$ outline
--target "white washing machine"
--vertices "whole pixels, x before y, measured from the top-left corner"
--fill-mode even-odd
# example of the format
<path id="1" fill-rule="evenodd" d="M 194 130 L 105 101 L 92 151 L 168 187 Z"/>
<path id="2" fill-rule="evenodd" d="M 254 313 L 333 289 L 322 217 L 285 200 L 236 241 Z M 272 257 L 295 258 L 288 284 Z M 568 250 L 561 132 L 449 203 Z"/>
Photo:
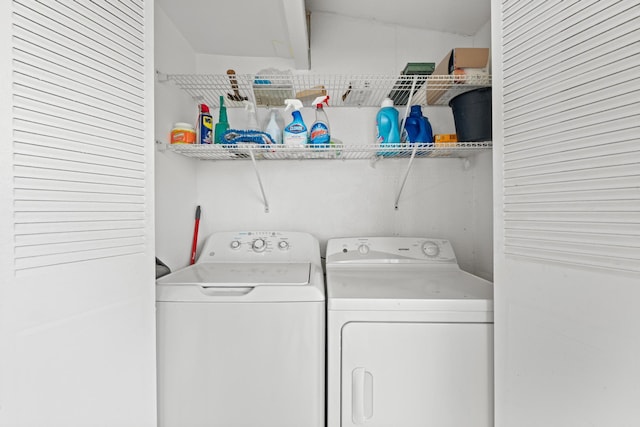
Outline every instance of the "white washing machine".
<path id="1" fill-rule="evenodd" d="M 381 427 L 397 426 L 410 427 L 488 427 L 493 425 L 493 322 L 492 283 L 459 269 L 452 247 L 448 241 L 439 239 L 393 237 L 345 238 L 328 240 L 326 261 L 327 280 L 327 381 L 328 427 L 360 426 Z"/>
<path id="2" fill-rule="evenodd" d="M 310 234 L 294 232 L 225 232 L 212 234 L 204 244 L 201 255 L 195 264 L 157 280 L 157 318 L 158 414 L 160 427 L 324 427 L 325 418 L 325 293 L 318 241 Z"/>

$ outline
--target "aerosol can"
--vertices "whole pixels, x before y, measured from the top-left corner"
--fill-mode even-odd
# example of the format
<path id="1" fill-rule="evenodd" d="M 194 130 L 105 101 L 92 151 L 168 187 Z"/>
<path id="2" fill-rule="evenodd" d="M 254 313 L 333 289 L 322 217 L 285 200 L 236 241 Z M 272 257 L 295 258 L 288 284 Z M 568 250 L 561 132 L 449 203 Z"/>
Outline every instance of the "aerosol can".
<path id="1" fill-rule="evenodd" d="M 198 122 L 196 127 L 196 131 L 197 135 L 196 140 L 198 144 L 212 144 L 213 140 L 213 134 L 212 115 L 210 114 L 209 107 L 205 104 L 199 104 L 199 111 Z"/>

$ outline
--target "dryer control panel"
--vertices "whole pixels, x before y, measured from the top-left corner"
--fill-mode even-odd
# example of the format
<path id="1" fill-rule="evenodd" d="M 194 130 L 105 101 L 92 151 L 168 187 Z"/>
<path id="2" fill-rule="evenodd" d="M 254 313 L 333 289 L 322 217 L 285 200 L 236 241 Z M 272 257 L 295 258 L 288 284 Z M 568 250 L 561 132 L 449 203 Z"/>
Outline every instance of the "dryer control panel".
<path id="1" fill-rule="evenodd" d="M 220 232 L 214 233 L 207 238 L 197 262 L 296 262 L 319 263 L 320 258 L 319 249 L 319 243 L 316 238 L 307 233 L 297 232 L 269 231 L 237 231 L 233 232 Z"/>
<path id="2" fill-rule="evenodd" d="M 453 248 L 448 240 L 433 238 L 409 237 L 362 237 L 358 238 L 349 238 L 329 239 L 327 246 L 327 264 L 338 263 L 420 263 L 457 264 Z"/>

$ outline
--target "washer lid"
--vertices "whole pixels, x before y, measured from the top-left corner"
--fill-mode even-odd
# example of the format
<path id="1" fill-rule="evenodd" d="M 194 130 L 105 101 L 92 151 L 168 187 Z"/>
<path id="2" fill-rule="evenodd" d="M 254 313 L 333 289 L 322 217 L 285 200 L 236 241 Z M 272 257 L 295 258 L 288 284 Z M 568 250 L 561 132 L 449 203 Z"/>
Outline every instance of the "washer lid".
<path id="1" fill-rule="evenodd" d="M 330 269 L 327 273 L 327 286 L 328 308 L 332 310 L 387 310 L 448 311 L 493 311 L 493 286 L 490 282 L 456 268 L 436 269 L 390 268 L 346 269 Z"/>
<path id="2" fill-rule="evenodd" d="M 310 283 L 311 263 L 197 263 L 159 279 L 155 282 L 160 285 L 197 285 L 203 287 L 250 287 L 276 285 L 306 285 Z"/>

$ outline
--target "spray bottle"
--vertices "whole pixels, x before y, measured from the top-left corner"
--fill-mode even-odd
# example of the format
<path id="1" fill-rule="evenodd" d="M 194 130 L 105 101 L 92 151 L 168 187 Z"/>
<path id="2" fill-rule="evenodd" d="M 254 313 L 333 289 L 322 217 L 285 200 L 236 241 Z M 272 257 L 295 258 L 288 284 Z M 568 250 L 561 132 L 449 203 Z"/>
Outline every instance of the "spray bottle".
<path id="1" fill-rule="evenodd" d="M 279 116 L 277 109 L 270 109 L 270 117 L 268 122 L 265 127 L 264 131 L 271 136 L 274 141 L 278 144 L 282 144 L 283 140 L 283 135 L 282 128 L 278 122 Z"/>
<path id="2" fill-rule="evenodd" d="M 223 139 L 223 135 L 225 131 L 229 129 L 229 125 L 226 108 L 224 105 L 224 97 L 220 95 L 220 115 L 218 123 L 215 126 L 215 143 L 220 144 L 224 143 Z"/>
<path id="3" fill-rule="evenodd" d="M 208 106 L 205 104 L 200 104 L 199 109 L 198 122 L 196 128 L 197 135 L 196 140 L 198 144 L 212 144 L 212 117 L 209 110 Z"/>
<path id="4" fill-rule="evenodd" d="M 310 144 L 317 145 L 329 146 L 330 142 L 330 131 L 328 118 L 322 104 L 324 103 L 328 106 L 329 95 L 317 97 L 313 102 L 316 109 L 316 119 L 311 127 L 310 134 Z"/>
<path id="5" fill-rule="evenodd" d="M 286 99 L 285 102 L 286 107 L 285 112 L 293 110 L 292 114 L 293 120 L 284 128 L 283 139 L 284 144 L 288 146 L 298 147 L 305 146 L 307 143 L 308 138 L 307 131 L 307 127 L 304 122 L 301 114 L 299 110 L 304 106 L 299 99 Z"/>
<path id="6" fill-rule="evenodd" d="M 253 130 L 260 131 L 260 128 L 258 124 L 257 116 L 255 107 L 254 103 L 244 99 L 243 103 L 245 106 L 245 111 L 247 111 L 247 130 Z"/>

